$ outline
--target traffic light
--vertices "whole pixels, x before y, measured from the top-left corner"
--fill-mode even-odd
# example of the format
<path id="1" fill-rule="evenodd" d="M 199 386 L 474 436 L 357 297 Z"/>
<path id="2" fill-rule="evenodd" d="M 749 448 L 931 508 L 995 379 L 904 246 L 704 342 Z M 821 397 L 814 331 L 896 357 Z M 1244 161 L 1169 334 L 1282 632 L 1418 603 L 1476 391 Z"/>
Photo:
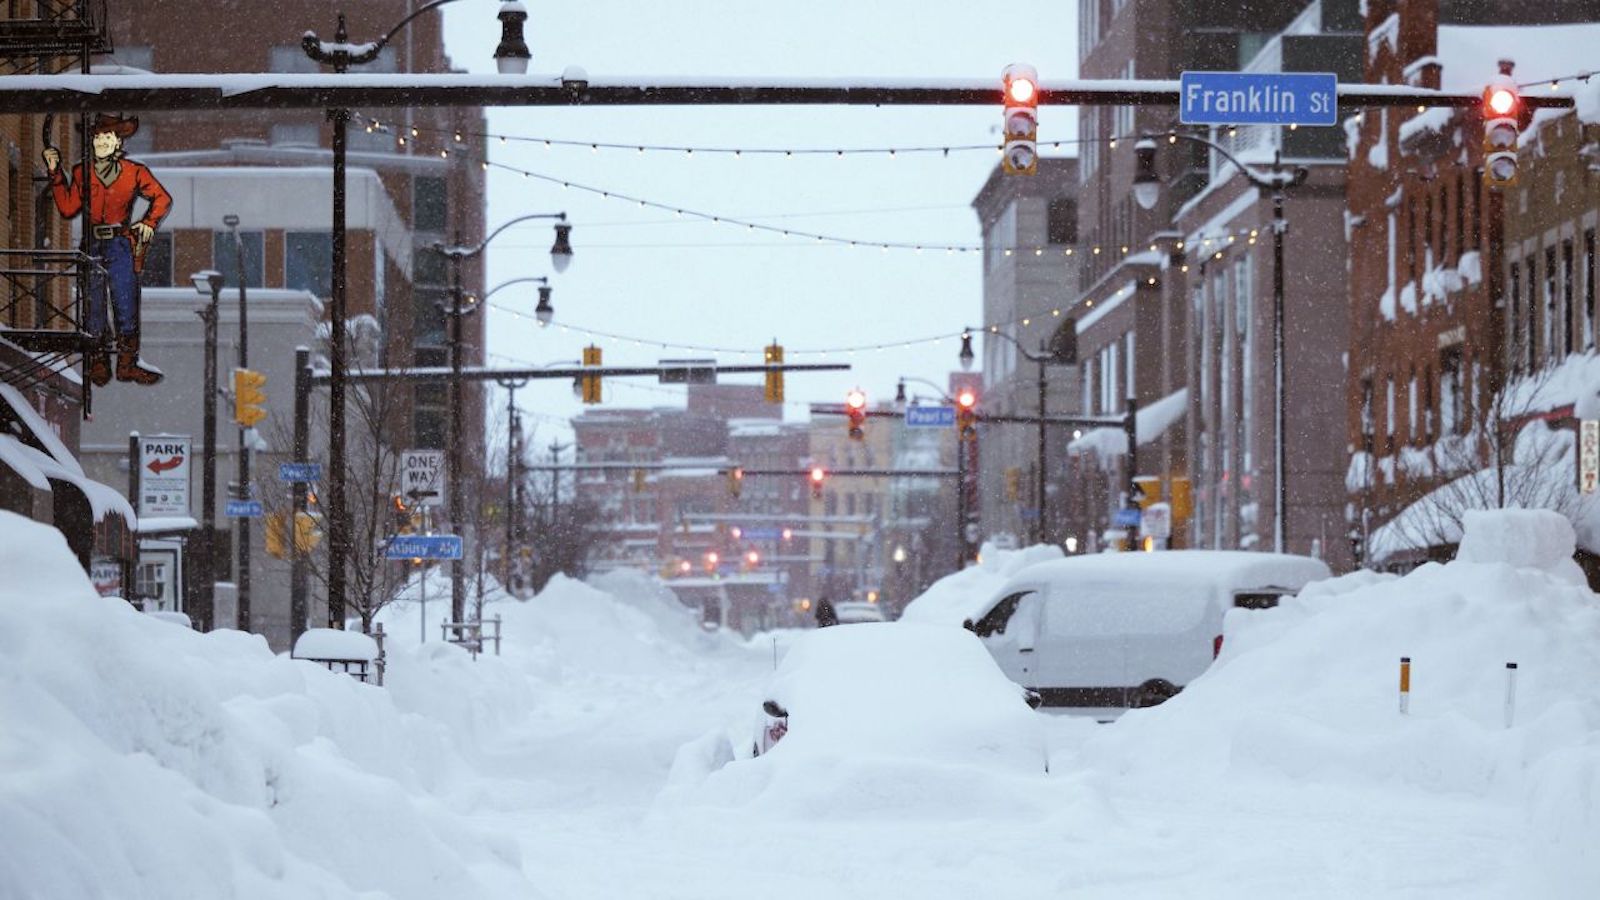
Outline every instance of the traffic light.
<path id="1" fill-rule="evenodd" d="M 765 374 L 764 393 L 764 398 L 766 402 L 775 404 L 784 402 L 784 382 L 782 370 L 770 370 Z M 782 364 L 784 360 L 784 348 L 775 341 L 766 347 L 764 353 L 764 362 L 769 365 Z"/>
<path id="2" fill-rule="evenodd" d="M 1518 167 L 1517 150 L 1520 129 L 1524 125 L 1525 107 L 1516 85 L 1510 77 L 1511 65 L 1510 60 L 1500 60 L 1500 74 L 1484 89 L 1482 114 L 1484 121 L 1483 150 L 1486 181 L 1490 189 L 1503 189 L 1516 184 Z"/>
<path id="3" fill-rule="evenodd" d="M 754 550 L 750 550 L 745 555 L 745 566 L 747 570 L 756 568 L 760 563 L 760 555 L 758 551 Z"/>
<path id="4" fill-rule="evenodd" d="M 864 436 L 864 422 L 866 415 L 867 398 L 863 391 L 857 388 L 847 393 L 845 405 L 849 420 L 848 435 L 852 440 L 862 440 Z"/>
<path id="5" fill-rule="evenodd" d="M 1021 471 L 1019 467 L 1009 467 L 1004 470 L 1006 500 L 1015 501 L 1019 499 L 1020 495 Z"/>
<path id="6" fill-rule="evenodd" d="M 262 405 L 266 400 L 265 394 L 261 389 L 267 378 L 259 372 L 236 367 L 233 371 L 234 419 L 241 427 L 253 427 L 265 418 L 267 414 Z"/>
<path id="7" fill-rule="evenodd" d="M 976 434 L 975 426 L 977 417 L 976 409 L 977 395 L 972 388 L 962 388 L 956 396 L 956 424 L 960 438 L 964 440 L 972 440 Z"/>
<path id="8" fill-rule="evenodd" d="M 275 512 L 266 516 L 264 540 L 266 552 L 275 558 L 284 559 L 289 556 L 287 525 L 288 518 L 285 512 Z M 295 550 L 300 554 L 309 554 L 320 542 L 322 535 L 318 523 L 317 517 L 305 512 L 296 513 L 294 534 Z"/>
<path id="9" fill-rule="evenodd" d="M 823 487 L 826 477 L 826 472 L 821 466 L 815 466 L 810 469 L 809 478 L 813 499 L 821 499 L 823 495 Z"/>
<path id="10" fill-rule="evenodd" d="M 713 572 L 716 570 L 720 560 L 719 554 L 714 551 L 708 551 L 704 557 L 704 566 L 707 572 Z"/>
<path id="11" fill-rule="evenodd" d="M 287 551 L 285 527 L 286 517 L 284 512 L 275 512 L 267 515 L 265 522 L 264 544 L 267 554 L 278 559 L 283 559 L 287 557 Z"/>
<path id="12" fill-rule="evenodd" d="M 581 399 L 584 404 L 597 404 L 601 402 L 601 376 L 597 374 L 586 374 L 581 376 Z M 584 348 L 582 352 L 582 366 L 587 367 L 600 367 L 602 363 L 602 349 L 594 344 Z"/>
<path id="13" fill-rule="evenodd" d="M 397 534 L 409 533 L 411 522 L 411 511 L 406 507 L 405 499 L 402 495 L 396 494 L 391 498 L 392 533 Z"/>
<path id="14" fill-rule="evenodd" d="M 295 519 L 295 546 L 298 553 L 303 554 L 310 553 L 321 542 L 322 534 L 317 517 L 307 512 L 298 512 Z"/>
<path id="15" fill-rule="evenodd" d="M 744 476 L 743 470 L 739 467 L 731 468 L 727 473 L 728 491 L 730 496 L 736 499 L 740 497 L 742 488 L 742 480 Z"/>
<path id="16" fill-rule="evenodd" d="M 1013 64 L 1006 67 L 1002 73 L 1004 100 L 1002 166 L 1005 174 L 1035 175 L 1037 171 L 1038 79 L 1034 67 L 1024 64 Z"/>

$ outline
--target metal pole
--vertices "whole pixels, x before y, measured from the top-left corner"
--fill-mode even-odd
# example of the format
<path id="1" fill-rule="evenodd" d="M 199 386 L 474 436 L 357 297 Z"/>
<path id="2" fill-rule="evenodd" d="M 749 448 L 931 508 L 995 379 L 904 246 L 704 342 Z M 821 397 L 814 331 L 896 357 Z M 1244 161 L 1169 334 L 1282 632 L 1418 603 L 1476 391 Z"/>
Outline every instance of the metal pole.
<path id="1" fill-rule="evenodd" d="M 202 569 L 198 581 L 200 590 L 197 597 L 196 624 L 200 631 L 210 631 L 214 626 L 215 600 L 215 502 L 216 458 L 217 331 L 220 296 L 220 282 L 213 287 L 210 303 L 202 313 L 205 329 L 203 401 L 202 492 L 202 510 L 199 555 Z"/>
<path id="2" fill-rule="evenodd" d="M 331 374 L 330 387 L 328 499 L 327 509 L 329 522 L 328 615 L 330 627 L 343 629 L 346 606 L 345 568 L 349 539 L 346 517 L 345 461 L 345 321 L 347 313 L 346 198 L 346 165 L 348 108 L 332 109 L 332 256 L 329 357 Z M 348 43 L 348 37 L 343 14 L 339 14 L 335 43 Z M 335 56 L 333 67 L 336 74 L 346 73 L 348 66 L 343 57 Z"/>
<path id="3" fill-rule="evenodd" d="M 966 439 L 958 432 L 956 451 L 957 476 L 956 483 L 956 524 L 957 538 L 956 547 L 958 559 L 956 569 L 959 573 L 965 566 L 967 557 L 966 538 Z"/>
<path id="4" fill-rule="evenodd" d="M 237 520 L 237 560 L 239 571 L 237 579 L 237 626 L 240 631 L 251 632 L 251 521 L 249 516 L 240 516 Z M 238 282 L 239 347 L 238 352 L 239 368 L 248 368 L 248 322 L 245 263 L 242 242 L 235 223 L 231 228 L 235 245 Z M 253 495 L 250 481 L 251 467 L 250 429 L 242 426 L 238 429 L 237 498 L 248 501 Z"/>
<path id="5" fill-rule="evenodd" d="M 1046 363 L 1045 348 L 1041 346 L 1041 354 L 1038 360 L 1038 436 L 1037 492 L 1036 496 L 1037 504 L 1034 532 L 1034 543 L 1043 543 L 1046 539 L 1047 531 L 1045 526 L 1046 464 L 1046 425 L 1045 421 L 1047 398 Z"/>
<path id="6" fill-rule="evenodd" d="M 297 528 L 300 517 L 307 512 L 307 483 L 300 481 L 291 483 L 291 519 L 285 524 L 286 538 L 291 560 L 291 643 L 307 630 L 308 624 L 309 565 L 306 556 L 300 550 L 297 538 Z M 293 462 L 304 463 L 309 459 L 309 426 L 311 381 L 310 350 L 302 345 L 295 350 L 295 373 Z"/>
<path id="7" fill-rule="evenodd" d="M 447 484 L 450 528 L 465 539 L 463 500 L 461 491 L 463 423 L 463 386 L 462 373 L 464 349 L 462 327 L 464 299 L 462 277 L 463 256 L 459 253 L 448 253 L 452 269 L 452 284 L 450 318 L 450 412 L 447 443 Z M 458 624 L 464 621 L 465 588 L 464 581 L 464 566 L 468 557 L 463 547 L 462 558 L 451 561 L 451 621 Z"/>
<path id="8" fill-rule="evenodd" d="M 134 531 L 131 557 L 122 559 L 121 574 L 123 595 L 137 608 L 143 610 L 143 599 L 138 595 L 136 581 L 139 546 L 136 523 L 129 523 L 129 528 Z M 140 448 L 140 432 L 132 431 L 129 435 L 127 496 L 137 518 L 140 507 L 139 482 Z"/>
<path id="9" fill-rule="evenodd" d="M 1138 401 L 1136 396 L 1131 395 L 1127 398 L 1124 419 L 1124 426 L 1127 442 L 1128 471 L 1127 478 L 1127 507 L 1131 509 L 1139 508 L 1135 498 L 1137 488 L 1138 464 L 1138 450 L 1137 419 Z M 1134 549 L 1139 535 L 1139 525 L 1128 525 L 1128 539 L 1129 549 Z"/>
<path id="10" fill-rule="evenodd" d="M 1284 278 L 1283 241 L 1286 228 L 1284 216 L 1284 180 L 1281 176 L 1281 155 L 1275 153 L 1273 169 L 1275 188 L 1273 194 L 1274 216 L 1274 297 L 1273 324 L 1275 408 L 1274 413 L 1275 471 L 1274 552 L 1285 553 L 1287 478 L 1285 430 L 1284 301 Z"/>

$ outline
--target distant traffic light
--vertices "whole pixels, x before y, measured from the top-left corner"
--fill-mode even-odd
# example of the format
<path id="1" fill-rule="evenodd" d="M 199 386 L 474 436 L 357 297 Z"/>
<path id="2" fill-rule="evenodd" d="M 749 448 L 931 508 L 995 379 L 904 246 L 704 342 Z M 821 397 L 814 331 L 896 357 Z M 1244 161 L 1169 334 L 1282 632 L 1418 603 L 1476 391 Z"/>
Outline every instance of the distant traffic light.
<path id="1" fill-rule="evenodd" d="M 1484 121 L 1483 148 L 1486 183 L 1492 189 L 1503 189 L 1516 184 L 1518 171 L 1517 149 L 1520 131 L 1524 123 L 1525 105 L 1511 76 L 1512 61 L 1500 60 L 1500 74 L 1484 89 L 1482 114 Z"/>
<path id="2" fill-rule="evenodd" d="M 857 387 L 847 393 L 845 405 L 849 420 L 848 435 L 852 440 L 862 440 L 864 436 L 864 424 L 867 400 L 865 393 Z"/>
<path id="3" fill-rule="evenodd" d="M 409 532 L 411 523 L 411 512 L 407 507 L 403 495 L 396 494 L 391 497 L 392 534 L 404 534 Z"/>
<path id="4" fill-rule="evenodd" d="M 704 566 L 707 572 L 714 572 L 719 564 L 720 558 L 718 553 L 714 551 L 708 551 L 704 557 Z"/>
<path id="5" fill-rule="evenodd" d="M 823 495 L 823 488 L 826 477 L 826 472 L 821 466 L 813 466 L 810 471 L 809 478 L 813 499 L 821 499 Z"/>
<path id="6" fill-rule="evenodd" d="M 784 402 L 784 382 L 782 370 L 769 370 L 764 377 L 764 402 L 777 404 Z M 764 362 L 769 365 L 775 365 L 782 364 L 784 360 L 784 349 L 775 341 L 766 347 L 764 353 Z"/>
<path id="7" fill-rule="evenodd" d="M 253 427 L 265 418 L 267 414 L 262 405 L 267 401 L 262 388 L 266 381 L 266 376 L 259 372 L 242 368 L 235 368 L 233 372 L 233 386 L 235 410 L 234 419 L 241 427 Z"/>
<path id="8" fill-rule="evenodd" d="M 581 399 L 584 404 L 597 404 L 601 402 L 601 376 L 597 374 L 585 374 L 581 377 Z M 602 363 L 602 349 L 594 344 L 584 348 L 582 352 L 582 366 L 587 367 L 600 367 Z"/>
<path id="9" fill-rule="evenodd" d="M 746 568 L 754 568 L 758 566 L 760 562 L 760 555 L 758 551 L 754 550 L 750 550 L 745 555 Z"/>
<path id="10" fill-rule="evenodd" d="M 1032 66 L 1024 64 L 1011 64 L 1004 69 L 1002 75 L 1004 97 L 1002 167 L 1005 174 L 1033 175 L 1037 173 L 1038 82 L 1036 70 Z"/>
<path id="11" fill-rule="evenodd" d="M 1017 467 L 1008 467 L 1004 470 L 1005 486 L 1005 496 L 1008 501 L 1015 501 L 1020 498 L 1021 469 Z"/>
<path id="12" fill-rule="evenodd" d="M 976 392 L 970 388 L 962 388 L 956 396 L 956 424 L 960 438 L 964 440 L 972 439 L 976 435 L 975 427 L 977 415 L 976 410 L 976 404 L 978 400 Z"/>
<path id="13" fill-rule="evenodd" d="M 727 478 L 728 492 L 730 496 L 736 499 L 740 497 L 742 488 L 742 480 L 744 476 L 743 469 L 739 467 L 735 467 L 727 471 Z"/>

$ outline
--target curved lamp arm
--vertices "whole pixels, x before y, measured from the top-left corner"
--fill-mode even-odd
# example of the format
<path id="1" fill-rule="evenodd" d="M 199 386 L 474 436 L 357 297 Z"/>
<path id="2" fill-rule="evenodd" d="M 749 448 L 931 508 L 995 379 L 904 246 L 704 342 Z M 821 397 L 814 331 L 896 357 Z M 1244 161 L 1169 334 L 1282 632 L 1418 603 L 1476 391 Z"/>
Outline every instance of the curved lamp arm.
<path id="1" fill-rule="evenodd" d="M 974 329 L 969 327 L 964 329 L 963 336 L 964 352 L 970 349 L 970 336 L 974 334 L 981 334 L 987 338 L 991 336 L 1002 338 L 1014 345 L 1022 356 L 1030 362 L 1039 363 L 1053 363 L 1057 361 L 1055 356 L 1049 352 L 1030 350 L 1017 339 L 996 327 L 988 329 Z"/>
<path id="2" fill-rule="evenodd" d="M 516 217 L 502 224 L 485 237 L 483 241 L 473 247 L 453 246 L 438 242 L 431 245 L 431 249 L 450 257 L 461 259 L 472 258 L 480 255 L 497 236 L 512 226 L 528 221 L 539 219 L 555 219 L 564 223 L 568 217 L 564 211 L 555 213 L 534 213 Z M 558 234 L 558 247 L 566 243 L 563 228 L 570 230 L 570 226 L 557 226 Z M 570 246 L 566 252 L 570 257 Z"/>
<path id="3" fill-rule="evenodd" d="M 907 381 L 917 382 L 933 389 L 940 398 L 941 402 L 950 403 L 954 400 L 947 394 L 945 390 L 930 380 L 914 376 L 900 376 L 895 401 L 896 405 L 902 407 L 907 403 L 904 388 Z"/>

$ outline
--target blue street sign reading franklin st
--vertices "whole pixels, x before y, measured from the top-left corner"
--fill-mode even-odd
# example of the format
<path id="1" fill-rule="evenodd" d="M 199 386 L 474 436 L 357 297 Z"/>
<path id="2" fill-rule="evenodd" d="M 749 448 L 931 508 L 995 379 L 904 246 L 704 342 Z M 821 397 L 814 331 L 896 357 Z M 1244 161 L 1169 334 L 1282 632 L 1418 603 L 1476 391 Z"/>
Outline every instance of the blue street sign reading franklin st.
<path id="1" fill-rule="evenodd" d="M 1182 124 L 1209 125 L 1284 125 L 1329 126 L 1337 124 L 1337 76 L 1331 73 L 1260 73 L 1195 71 L 1181 73 L 1179 119 Z"/>

